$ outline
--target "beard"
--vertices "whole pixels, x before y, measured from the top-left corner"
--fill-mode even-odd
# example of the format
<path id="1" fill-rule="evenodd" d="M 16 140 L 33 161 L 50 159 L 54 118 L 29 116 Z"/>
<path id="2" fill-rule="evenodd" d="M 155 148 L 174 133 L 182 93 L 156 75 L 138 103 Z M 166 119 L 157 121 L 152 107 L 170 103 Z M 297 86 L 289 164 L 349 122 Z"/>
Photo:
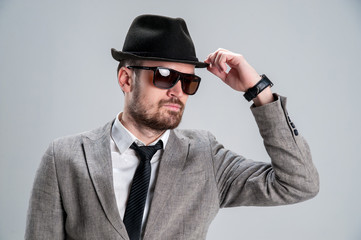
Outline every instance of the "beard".
<path id="1" fill-rule="evenodd" d="M 184 110 L 184 104 L 177 98 L 172 98 L 168 100 L 162 100 L 155 104 L 151 105 L 143 104 L 141 99 L 139 87 L 135 87 L 134 92 L 133 98 L 128 107 L 128 112 L 135 122 L 136 124 L 141 125 L 153 130 L 158 131 L 163 131 L 176 128 L 180 124 Z M 163 108 L 163 106 L 170 103 L 173 104 L 178 104 L 182 108 L 178 111 L 173 111 Z"/>

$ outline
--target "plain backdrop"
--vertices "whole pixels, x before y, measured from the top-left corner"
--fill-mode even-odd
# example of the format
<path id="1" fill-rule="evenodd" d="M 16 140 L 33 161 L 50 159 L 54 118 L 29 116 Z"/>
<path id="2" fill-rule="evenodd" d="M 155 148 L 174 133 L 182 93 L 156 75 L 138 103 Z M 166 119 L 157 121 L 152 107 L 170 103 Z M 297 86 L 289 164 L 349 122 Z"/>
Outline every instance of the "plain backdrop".
<path id="1" fill-rule="evenodd" d="M 198 58 L 202 60 L 218 48 L 225 48 L 244 55 L 249 62 L 260 74 L 265 73 L 274 83 L 273 91 L 288 97 L 288 111 L 299 131 L 308 141 L 321 178 L 321 190 L 316 198 L 300 204 L 278 207 L 246 207 L 222 209 L 210 227 L 207 239 L 289 240 L 348 239 L 361 240 L 361 173 L 361 136 L 360 84 L 361 54 L 361 3 L 357 0 L 293 0 L 181 1 L 124 1 L 114 0 L 102 1 L 0 0 L 0 240 L 22 239 L 24 235 L 27 208 L 34 177 L 42 156 L 49 143 L 55 138 L 92 129 L 109 122 L 122 109 L 123 95 L 117 84 L 116 73 L 117 62 L 110 56 L 110 48 L 122 49 L 125 35 L 133 18 L 144 13 L 160 14 L 185 19 L 196 47 Z M 228 148 L 254 160 L 269 161 L 252 115 L 249 109 L 250 105 L 239 92 L 234 91 L 206 70 L 202 69 L 195 72 L 203 78 L 200 89 L 196 95 L 189 98 L 181 128 L 197 128 L 209 130 Z"/>

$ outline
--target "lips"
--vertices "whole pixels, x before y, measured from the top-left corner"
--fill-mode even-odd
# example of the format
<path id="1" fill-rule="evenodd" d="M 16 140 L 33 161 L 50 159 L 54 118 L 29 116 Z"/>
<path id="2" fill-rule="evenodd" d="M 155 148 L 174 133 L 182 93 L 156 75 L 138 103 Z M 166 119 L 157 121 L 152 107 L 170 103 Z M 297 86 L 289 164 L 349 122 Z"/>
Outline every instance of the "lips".
<path id="1" fill-rule="evenodd" d="M 179 99 L 173 99 L 169 100 L 164 100 L 159 103 L 160 106 L 163 107 L 164 107 L 170 110 L 175 111 L 181 111 L 183 109 L 184 105 Z"/>
<path id="2" fill-rule="evenodd" d="M 182 107 L 180 105 L 176 104 L 164 104 L 163 106 L 172 110 L 176 111 L 180 111 Z"/>

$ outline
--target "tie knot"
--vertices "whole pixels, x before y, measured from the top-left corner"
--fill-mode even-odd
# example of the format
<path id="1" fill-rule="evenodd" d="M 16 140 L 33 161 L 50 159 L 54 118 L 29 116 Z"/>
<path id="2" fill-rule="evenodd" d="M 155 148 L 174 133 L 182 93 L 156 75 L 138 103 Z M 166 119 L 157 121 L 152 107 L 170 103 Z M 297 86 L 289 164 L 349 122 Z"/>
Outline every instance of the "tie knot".
<path id="1" fill-rule="evenodd" d="M 151 146 L 138 146 L 134 141 L 133 144 L 129 147 L 135 150 L 140 157 L 141 160 L 144 161 L 150 161 L 154 154 L 159 150 L 163 148 L 163 144 L 162 140 L 159 140 L 155 145 Z"/>

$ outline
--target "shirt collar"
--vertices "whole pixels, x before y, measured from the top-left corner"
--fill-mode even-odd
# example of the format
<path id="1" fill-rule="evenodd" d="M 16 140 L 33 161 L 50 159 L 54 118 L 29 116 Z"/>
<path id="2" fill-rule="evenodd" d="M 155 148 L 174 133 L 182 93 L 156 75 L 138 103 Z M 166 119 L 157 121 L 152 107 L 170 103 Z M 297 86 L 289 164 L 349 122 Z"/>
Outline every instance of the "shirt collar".
<path id="1" fill-rule="evenodd" d="M 135 143 L 140 146 L 145 146 L 145 144 L 134 136 L 128 129 L 126 129 L 119 119 L 120 119 L 122 113 L 119 113 L 116 118 L 113 124 L 111 132 L 111 136 L 117 147 L 120 153 L 121 154 L 127 150 L 132 144 L 133 142 L 137 142 Z M 148 145 L 154 145 L 159 141 L 157 140 L 162 140 L 163 144 L 163 149 L 164 149 L 167 143 L 169 136 L 170 131 L 166 130 L 162 135 L 150 144 Z"/>

